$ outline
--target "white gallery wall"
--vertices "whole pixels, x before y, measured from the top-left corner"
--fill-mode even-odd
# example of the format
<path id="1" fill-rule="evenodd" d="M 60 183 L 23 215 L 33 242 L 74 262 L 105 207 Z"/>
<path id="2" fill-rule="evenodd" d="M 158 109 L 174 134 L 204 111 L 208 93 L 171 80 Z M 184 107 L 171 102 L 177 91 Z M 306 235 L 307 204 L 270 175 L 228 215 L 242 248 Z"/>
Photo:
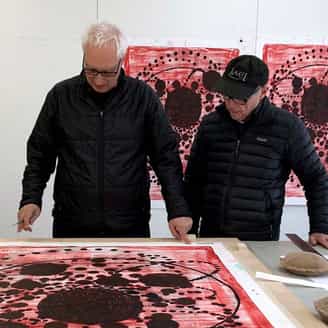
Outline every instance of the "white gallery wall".
<path id="1" fill-rule="evenodd" d="M 327 0 L 291 0 L 287 1 L 247 0 L 120 0 L 0 0 L 0 73 L 0 109 L 1 113 L 0 128 L 0 178 L 1 184 L 0 191 L 1 203 L 0 238 L 13 237 L 51 237 L 52 178 L 45 193 L 42 214 L 33 227 L 33 232 L 17 234 L 15 225 L 17 209 L 21 193 L 21 181 L 26 159 L 26 143 L 47 92 L 58 81 L 79 73 L 81 68 L 82 54 L 80 44 L 81 35 L 89 23 L 105 20 L 115 23 L 120 26 L 127 35 L 131 44 L 157 45 L 198 46 L 239 48 L 242 53 L 256 54 L 261 57 L 263 44 L 268 43 L 326 44 L 328 40 Z M 298 205 L 285 205 L 282 228 L 283 232 L 296 232 L 306 238 L 308 228 L 306 206 L 298 201 Z M 162 202 L 154 202 L 152 207 L 152 236 L 170 236 L 166 222 L 166 214 Z"/>

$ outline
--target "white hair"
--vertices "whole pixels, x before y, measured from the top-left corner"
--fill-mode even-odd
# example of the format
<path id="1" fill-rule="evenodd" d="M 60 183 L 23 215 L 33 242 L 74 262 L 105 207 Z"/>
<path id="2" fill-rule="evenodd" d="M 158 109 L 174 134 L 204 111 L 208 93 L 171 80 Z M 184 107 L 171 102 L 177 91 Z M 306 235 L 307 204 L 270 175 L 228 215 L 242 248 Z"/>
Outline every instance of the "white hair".
<path id="1" fill-rule="evenodd" d="M 121 60 L 124 56 L 127 48 L 127 42 L 125 37 L 121 30 L 115 25 L 105 22 L 93 24 L 88 27 L 88 28 L 82 38 L 82 48 L 84 53 L 88 45 L 95 47 L 99 47 L 100 48 L 105 47 L 109 44 L 114 41 L 116 45 L 117 51 L 117 55 Z"/>

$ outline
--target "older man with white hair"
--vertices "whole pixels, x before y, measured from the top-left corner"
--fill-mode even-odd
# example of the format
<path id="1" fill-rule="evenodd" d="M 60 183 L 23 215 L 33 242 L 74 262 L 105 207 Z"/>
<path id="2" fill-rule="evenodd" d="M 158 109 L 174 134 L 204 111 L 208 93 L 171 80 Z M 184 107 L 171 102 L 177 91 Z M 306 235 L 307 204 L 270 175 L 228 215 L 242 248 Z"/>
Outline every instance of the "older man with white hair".
<path id="1" fill-rule="evenodd" d="M 171 128 L 160 101 L 152 89 L 143 82 L 125 75 L 122 65 L 126 50 L 126 43 L 122 32 L 114 25 L 107 23 L 98 23 L 90 26 L 83 38 L 83 70 L 81 74 L 60 82 L 49 91 L 27 145 L 27 165 L 25 169 L 23 181 L 23 193 L 18 214 L 18 231 L 31 230 L 31 226 L 40 214 L 43 191 L 50 176 L 56 170 L 53 216 L 53 237 L 148 237 L 150 233 L 149 225 L 150 215 L 149 180 L 147 161 L 149 159 L 161 183 L 167 210 L 170 230 L 177 239 L 188 241 L 187 233 L 191 227 L 192 221 L 183 195 L 182 170 L 175 133 Z"/>

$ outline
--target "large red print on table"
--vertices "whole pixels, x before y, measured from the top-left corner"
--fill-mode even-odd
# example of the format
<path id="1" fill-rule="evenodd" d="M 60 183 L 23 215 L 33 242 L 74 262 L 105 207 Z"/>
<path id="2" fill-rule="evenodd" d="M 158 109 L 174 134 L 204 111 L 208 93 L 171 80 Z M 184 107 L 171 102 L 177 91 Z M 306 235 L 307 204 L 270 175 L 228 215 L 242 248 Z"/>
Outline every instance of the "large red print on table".
<path id="1" fill-rule="evenodd" d="M 203 246 L 188 247 L 184 246 L 125 246 L 81 247 L 0 247 L 0 328 L 83 328 L 87 327 L 98 328 L 155 328 L 159 327 L 172 328 L 210 328 L 229 327 L 266 328 L 272 326 L 241 286 L 231 274 L 211 247 Z"/>
<path id="2" fill-rule="evenodd" d="M 216 93 L 215 85 L 220 73 L 222 74 L 226 65 L 231 59 L 239 54 L 239 49 L 233 49 L 197 48 L 183 47 L 146 47 L 136 46 L 134 47 L 129 47 L 124 65 L 127 73 L 132 76 L 143 80 L 152 87 L 160 98 L 173 128 L 176 132 L 179 140 L 179 149 L 182 162 L 184 168 L 186 167 L 191 145 L 201 119 L 206 114 L 212 111 L 222 100 L 220 95 Z M 151 197 L 153 200 L 158 199 L 162 199 L 159 182 L 156 176 L 149 166 L 151 181 Z"/>
<path id="3" fill-rule="evenodd" d="M 328 46 L 315 45 L 279 45 L 265 45 L 264 50 L 263 59 L 268 65 L 270 70 L 269 97 L 274 104 L 298 115 L 304 122 L 309 131 L 310 135 L 323 164 L 328 168 L 328 141 L 327 137 L 328 129 Z M 289 178 L 287 186 L 287 196 L 294 197 L 304 196 L 303 190 L 297 178 L 293 172 Z"/>

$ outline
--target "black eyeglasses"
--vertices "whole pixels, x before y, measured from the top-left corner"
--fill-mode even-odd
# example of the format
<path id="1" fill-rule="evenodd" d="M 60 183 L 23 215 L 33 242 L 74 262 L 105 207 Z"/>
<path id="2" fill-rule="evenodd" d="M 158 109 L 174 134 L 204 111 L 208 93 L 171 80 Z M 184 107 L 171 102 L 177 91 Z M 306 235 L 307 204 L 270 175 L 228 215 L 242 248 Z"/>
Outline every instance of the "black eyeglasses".
<path id="1" fill-rule="evenodd" d="M 116 77 L 120 69 L 121 63 L 121 59 L 120 59 L 114 71 L 99 71 L 93 68 L 89 68 L 85 67 L 83 69 L 84 73 L 89 77 L 96 78 L 99 74 L 101 78 L 107 79 L 115 77 Z"/>
<path id="2" fill-rule="evenodd" d="M 232 101 L 238 105 L 246 105 L 249 99 L 254 95 L 260 90 L 261 86 L 258 86 L 252 94 L 248 97 L 242 100 L 238 99 L 232 97 L 227 95 L 223 95 L 224 100 L 228 100 Z"/>

